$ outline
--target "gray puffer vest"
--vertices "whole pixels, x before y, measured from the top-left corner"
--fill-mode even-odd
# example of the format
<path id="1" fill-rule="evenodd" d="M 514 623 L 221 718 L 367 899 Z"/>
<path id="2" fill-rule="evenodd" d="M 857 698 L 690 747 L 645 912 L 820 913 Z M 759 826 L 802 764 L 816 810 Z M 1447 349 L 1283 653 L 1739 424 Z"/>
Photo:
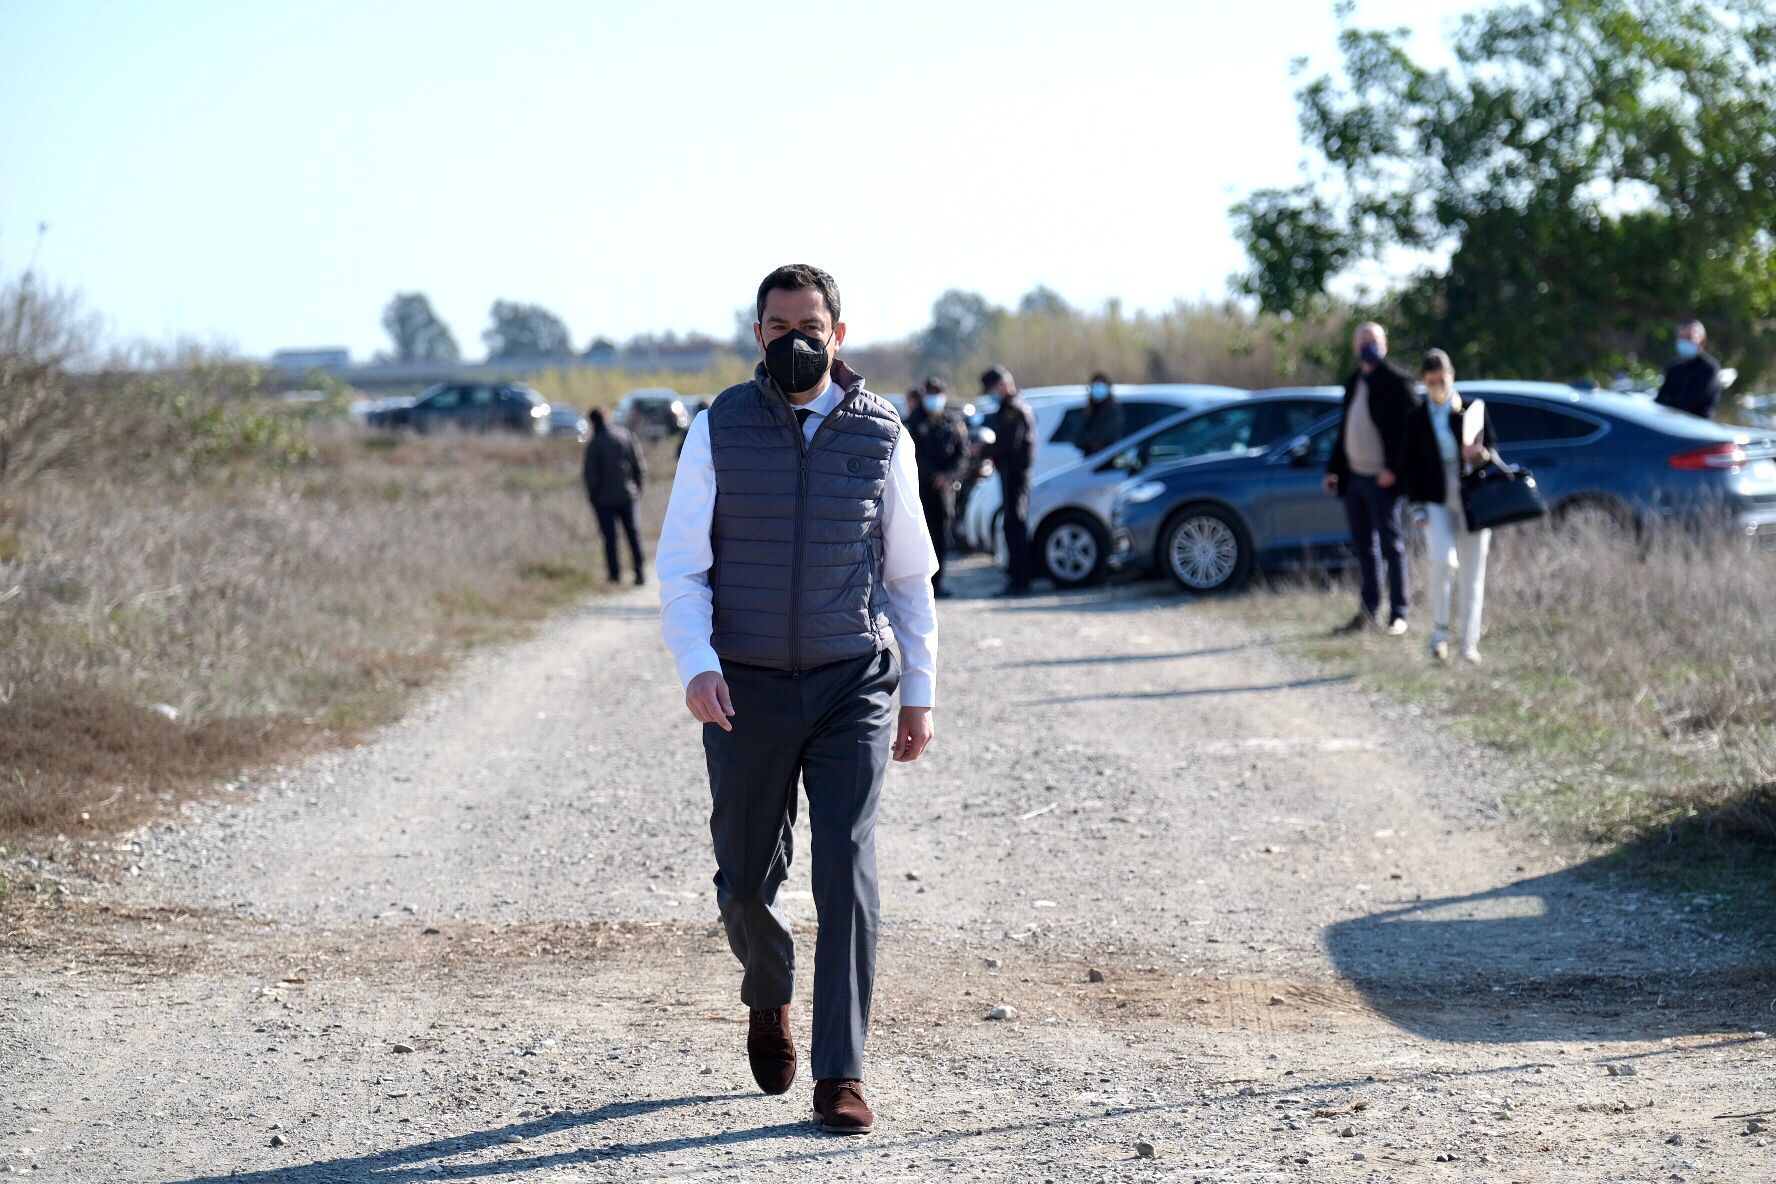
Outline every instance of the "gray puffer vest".
<path id="1" fill-rule="evenodd" d="M 831 377 L 846 393 L 806 444 L 790 403 L 761 365 L 752 381 L 728 389 L 716 398 L 706 413 L 717 489 L 712 530 L 713 647 L 722 660 L 786 670 L 809 669 L 882 651 L 893 643 L 883 579 L 883 505 L 894 450 L 901 430 L 899 417 L 886 401 L 863 388 L 863 378 L 836 361 Z"/>

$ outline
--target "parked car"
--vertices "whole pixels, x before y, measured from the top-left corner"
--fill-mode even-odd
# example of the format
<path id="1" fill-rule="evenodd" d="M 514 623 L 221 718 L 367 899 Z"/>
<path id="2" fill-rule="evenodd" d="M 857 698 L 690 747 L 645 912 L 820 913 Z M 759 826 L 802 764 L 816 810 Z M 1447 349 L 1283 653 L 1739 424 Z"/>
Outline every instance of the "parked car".
<path id="1" fill-rule="evenodd" d="M 668 388 L 644 388 L 628 392 L 620 399 L 613 413 L 615 422 L 643 439 L 656 440 L 685 432 L 689 426 L 691 415 L 677 392 Z"/>
<path id="2" fill-rule="evenodd" d="M 1033 484 L 1029 517 L 1040 571 L 1060 587 L 1070 587 L 1099 580 L 1109 568 L 1112 505 L 1117 488 L 1130 477 L 1149 468 L 1213 454 L 1242 453 L 1291 438 L 1339 406 L 1341 391 L 1336 387 L 1281 389 L 1254 393 L 1243 399 L 1172 414 L 1096 453 L 1047 474 Z"/>
<path id="3" fill-rule="evenodd" d="M 551 404 L 548 419 L 548 434 L 557 437 L 570 437 L 582 443 L 586 442 L 590 435 L 590 423 L 583 414 L 567 404 Z"/>
<path id="4" fill-rule="evenodd" d="M 1084 419 L 1087 397 L 1084 387 L 1076 386 L 1036 388 L 1021 393 L 1036 418 L 1038 445 L 1033 481 L 1081 459 L 1081 453 L 1073 442 Z M 1229 387 L 1203 385 L 1159 384 L 1117 386 L 1115 395 L 1122 405 L 1125 434 L 1138 431 L 1178 412 L 1197 409 L 1212 403 L 1245 397 L 1245 392 Z M 998 480 L 977 479 L 958 515 L 957 536 L 966 548 L 991 551 L 1000 536 L 1002 494 Z M 989 429 L 998 401 L 989 397 L 977 401 L 975 413 Z"/>
<path id="5" fill-rule="evenodd" d="M 537 435 L 549 433 L 550 406 L 537 391 L 519 384 L 477 384 L 449 383 L 432 386 L 409 404 L 393 403 L 375 407 L 365 414 L 368 427 L 426 433 L 447 428 L 468 431 L 511 431 Z"/>
<path id="6" fill-rule="evenodd" d="M 1610 391 L 1580 392 L 1561 385 L 1522 382 L 1466 382 L 1458 385 L 1464 399 L 1484 399 L 1505 459 L 1533 470 L 1557 528 L 1583 521 L 1639 534 L 1663 523 L 1776 543 L 1776 435 L 1707 421 Z M 1341 501 L 1324 493 L 1320 482 L 1340 424 L 1334 413 L 1293 438 L 1262 452 L 1195 459 L 1144 472 L 1117 489 L 1112 510 L 1113 567 L 1165 572 L 1188 591 L 1210 592 L 1238 587 L 1256 570 L 1305 565 L 1338 566 L 1348 562 L 1348 527 Z"/>

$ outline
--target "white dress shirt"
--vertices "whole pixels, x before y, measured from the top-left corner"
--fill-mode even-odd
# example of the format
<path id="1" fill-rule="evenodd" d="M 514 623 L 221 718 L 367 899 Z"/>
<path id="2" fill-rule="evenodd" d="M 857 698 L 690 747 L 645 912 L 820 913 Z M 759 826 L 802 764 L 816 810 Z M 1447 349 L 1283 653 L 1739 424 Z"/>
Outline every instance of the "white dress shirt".
<path id="1" fill-rule="evenodd" d="M 722 669 L 710 641 L 713 627 L 713 596 L 707 574 L 713 562 L 711 533 L 717 488 L 705 411 L 691 422 L 682 450 L 654 563 L 660 587 L 663 634 L 685 687 L 699 674 Z M 913 439 L 903 424 L 894 450 L 881 513 L 884 542 L 883 578 L 889 619 L 901 654 L 900 696 L 903 706 L 934 706 L 937 611 L 930 579 L 939 568 L 920 503 Z M 810 412 L 802 429 L 810 443 L 820 424 L 845 396 L 843 390 L 830 381 L 825 391 L 804 406 Z"/>

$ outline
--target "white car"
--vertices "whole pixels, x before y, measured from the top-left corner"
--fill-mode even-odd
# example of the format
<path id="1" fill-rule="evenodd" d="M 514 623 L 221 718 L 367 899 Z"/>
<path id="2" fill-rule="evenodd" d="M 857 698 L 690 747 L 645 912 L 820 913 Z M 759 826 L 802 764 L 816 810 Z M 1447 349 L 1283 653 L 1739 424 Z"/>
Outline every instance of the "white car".
<path id="1" fill-rule="evenodd" d="M 1032 482 L 1082 459 L 1079 449 L 1073 444 L 1084 418 L 1087 396 L 1084 386 L 1034 388 L 1020 393 L 1036 419 L 1038 444 Z M 1117 385 L 1113 391 L 1123 410 L 1123 427 L 1125 438 L 1173 415 L 1246 394 L 1236 388 L 1190 384 Z M 995 473 L 978 481 L 958 515 L 957 536 L 970 550 L 1002 550 L 1001 524 L 1003 503 L 999 479 Z"/>

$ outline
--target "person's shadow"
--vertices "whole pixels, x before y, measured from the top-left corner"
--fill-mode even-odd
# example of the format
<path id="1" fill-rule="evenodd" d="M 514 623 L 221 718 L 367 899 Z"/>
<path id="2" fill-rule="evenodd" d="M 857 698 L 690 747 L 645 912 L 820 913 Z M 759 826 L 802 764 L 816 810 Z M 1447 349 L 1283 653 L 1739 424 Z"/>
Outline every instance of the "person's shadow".
<path id="1" fill-rule="evenodd" d="M 1650 840 L 1574 867 L 1463 896 L 1395 902 L 1376 912 L 1329 926 L 1323 939 L 1337 967 L 1378 1013 L 1402 1028 L 1436 1040 L 1505 1043 L 1529 1040 L 1643 1041 L 1701 1033 L 1746 1032 L 1767 1027 L 1776 1019 L 1776 939 L 1766 922 L 1738 907 L 1703 909 L 1707 893 L 1670 894 L 1648 863 Z"/>
<path id="2" fill-rule="evenodd" d="M 429 1180 L 438 1178 L 441 1159 L 472 1154 L 530 1139 L 667 1110 L 731 1101 L 757 1095 L 725 1094 L 614 1102 L 586 1111 L 562 1111 L 538 1119 L 378 1152 L 268 1169 L 188 1178 L 177 1184 L 343 1184 L 351 1182 Z M 487 1162 L 451 1163 L 446 1170 L 450 1179 L 513 1174 L 571 1165 L 587 1166 L 708 1147 L 749 1143 L 808 1135 L 811 1124 L 801 1121 L 631 1144 L 615 1143 L 523 1157 L 509 1156 Z"/>

